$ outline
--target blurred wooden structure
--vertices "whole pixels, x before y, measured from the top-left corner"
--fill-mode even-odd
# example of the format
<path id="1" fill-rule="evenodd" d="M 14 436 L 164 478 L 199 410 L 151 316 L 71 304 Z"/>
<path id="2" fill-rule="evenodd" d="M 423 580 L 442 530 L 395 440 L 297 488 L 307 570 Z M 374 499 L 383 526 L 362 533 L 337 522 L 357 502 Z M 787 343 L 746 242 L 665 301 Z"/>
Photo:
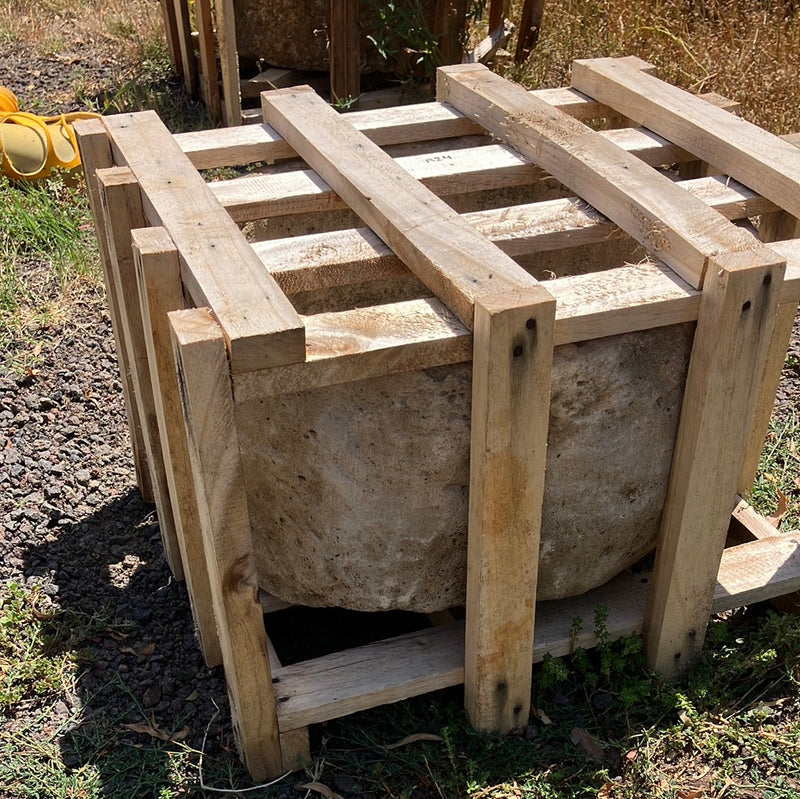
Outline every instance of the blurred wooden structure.
<path id="1" fill-rule="evenodd" d="M 187 0 L 160 0 L 168 47 L 174 71 L 182 77 L 188 94 L 201 98 L 212 118 L 230 126 L 260 121 L 260 109 L 243 108 L 243 100 L 252 99 L 257 86 L 259 91 L 308 82 L 308 76 L 291 70 L 270 68 L 260 74 L 241 81 L 232 0 L 195 0 L 193 25 Z M 356 106 L 360 94 L 361 30 L 359 20 L 359 0 L 331 0 L 329 24 L 330 68 L 327 87 L 319 75 L 313 78 L 316 88 L 329 91 L 331 102 L 342 107 Z M 507 19 L 508 0 L 491 0 L 489 7 L 489 35 L 471 51 L 464 53 L 464 43 L 467 24 L 467 0 L 437 0 L 432 35 L 438 41 L 440 64 L 484 61 L 507 40 L 514 28 Z M 524 47 L 529 50 L 536 36 L 541 19 L 543 0 L 524 0 L 517 59 L 521 59 Z M 386 104 L 385 99 L 376 99 L 377 104 Z"/>

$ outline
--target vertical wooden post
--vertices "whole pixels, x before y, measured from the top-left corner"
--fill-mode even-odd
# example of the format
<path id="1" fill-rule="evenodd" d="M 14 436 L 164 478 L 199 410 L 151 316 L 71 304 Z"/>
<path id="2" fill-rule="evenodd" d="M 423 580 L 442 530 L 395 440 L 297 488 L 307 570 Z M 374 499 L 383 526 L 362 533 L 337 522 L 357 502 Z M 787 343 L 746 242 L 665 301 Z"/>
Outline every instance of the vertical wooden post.
<path id="1" fill-rule="evenodd" d="M 488 26 L 490 34 L 502 24 L 507 14 L 508 0 L 490 0 L 489 11 L 489 19 Z"/>
<path id="2" fill-rule="evenodd" d="M 786 265 L 766 249 L 724 254 L 711 259 L 707 270 L 673 458 L 645 622 L 645 644 L 649 664 L 669 679 L 681 675 L 702 647 L 730 516 L 736 501 L 736 490 L 763 372 L 763 365 L 773 331 L 774 316 Z"/>
<path id="3" fill-rule="evenodd" d="M 240 81 L 234 7 L 233 0 L 216 0 L 215 8 L 216 12 L 218 48 L 219 49 L 224 123 L 228 126 L 238 126 L 242 122 Z"/>
<path id="4" fill-rule="evenodd" d="M 108 238 L 96 170 L 111 168 L 113 164 L 110 142 L 103 122 L 98 119 L 76 120 L 74 126 L 85 177 L 90 206 L 97 235 L 102 267 L 123 391 L 124 401 L 138 488 L 144 501 L 154 502 L 154 494 L 144 441 L 128 354 L 129 349 L 122 320 L 119 297 L 109 254 Z"/>
<path id="5" fill-rule="evenodd" d="M 188 94 L 195 96 L 198 90 L 198 84 L 197 63 L 192 42 L 192 31 L 187 0 L 166 0 L 172 3 L 179 37 L 179 54 L 182 68 L 180 73 L 183 78 L 185 88 Z"/>
<path id="6" fill-rule="evenodd" d="M 785 303 L 777 307 L 774 330 L 765 362 L 760 391 L 739 481 L 738 492 L 742 497 L 749 497 L 751 493 L 770 420 L 783 366 L 790 341 L 797 308 L 797 303 Z M 800 220 L 782 211 L 763 215 L 759 229 L 760 238 L 764 242 L 777 241 L 794 238 L 800 238 Z"/>
<path id="7" fill-rule="evenodd" d="M 330 81 L 331 99 L 334 104 L 348 104 L 360 96 L 360 48 L 361 36 L 359 22 L 359 0 L 330 0 Z"/>
<path id="8" fill-rule="evenodd" d="M 175 6 L 171 0 L 160 0 L 161 9 L 166 41 L 170 57 L 171 66 L 173 70 L 177 75 L 182 77 L 183 73 L 183 65 L 180 55 L 180 33 L 176 16 Z"/>
<path id="9" fill-rule="evenodd" d="M 538 558 L 549 410 L 555 301 L 542 286 L 476 300 L 474 318 L 473 372 L 465 652 L 465 701 L 472 725 L 481 730 L 506 733 L 527 723 L 529 713 Z"/>
<path id="10" fill-rule="evenodd" d="M 205 662 L 210 667 L 221 664 L 221 654 L 213 611 L 206 560 L 184 426 L 167 313 L 185 308 L 177 250 L 165 229 L 159 227 L 133 230 L 132 243 L 140 294 L 141 312 L 162 451 L 177 540 L 183 564 L 186 584 Z"/>
<path id="11" fill-rule="evenodd" d="M 209 115 L 216 120 L 221 119 L 221 111 L 215 41 L 210 0 L 196 0 L 195 5 L 196 22 L 198 31 L 198 44 L 201 76 L 199 83 L 200 95 L 207 108 Z"/>
<path id="12" fill-rule="evenodd" d="M 467 5 L 465 0 L 437 0 L 435 15 L 435 29 L 433 33 L 438 39 L 441 58 L 441 64 L 455 64 L 462 62 L 463 52 L 463 38 L 466 22 L 466 15 Z"/>
<path id="13" fill-rule="evenodd" d="M 245 489 L 245 479 L 239 452 L 228 358 L 222 330 L 207 309 L 193 309 L 169 313 L 182 407 L 203 538 L 205 545 L 210 586 L 216 616 L 234 727 L 244 762 L 254 781 L 280 776 L 283 767 L 262 610 L 258 598 L 258 585 Z"/>
<path id="14" fill-rule="evenodd" d="M 544 11 L 544 0 L 524 0 L 521 16 L 515 58 L 516 63 L 520 64 L 527 58 L 538 39 Z"/>
<path id="15" fill-rule="evenodd" d="M 176 535 L 160 440 L 140 307 L 138 284 L 131 245 L 131 233 L 133 229 L 142 227 L 146 224 L 139 185 L 128 167 L 114 167 L 96 172 L 98 180 L 107 233 L 111 269 L 119 304 L 120 321 L 124 332 L 135 403 L 142 426 L 142 435 L 152 480 L 153 492 L 158 512 L 160 530 L 166 558 L 174 577 L 181 580 L 185 577 Z"/>

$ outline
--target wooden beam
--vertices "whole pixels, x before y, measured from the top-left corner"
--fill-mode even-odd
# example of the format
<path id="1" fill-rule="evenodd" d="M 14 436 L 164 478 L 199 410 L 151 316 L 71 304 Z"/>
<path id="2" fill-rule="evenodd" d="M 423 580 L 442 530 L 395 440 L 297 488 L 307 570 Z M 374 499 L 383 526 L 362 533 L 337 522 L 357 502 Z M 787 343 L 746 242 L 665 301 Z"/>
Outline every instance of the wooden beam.
<path id="1" fill-rule="evenodd" d="M 144 332 L 140 311 L 139 291 L 131 243 L 131 230 L 145 226 L 140 189 L 131 171 L 124 167 L 113 167 L 95 172 L 106 224 L 110 262 L 127 352 L 127 362 L 130 368 L 133 398 L 141 424 L 142 438 L 150 473 L 154 501 L 157 507 L 160 532 L 166 560 L 175 578 L 181 581 L 184 576 L 162 451 Z"/>
<path id="2" fill-rule="evenodd" d="M 496 28 L 490 29 L 490 33 L 482 40 L 464 55 L 463 63 L 487 63 L 491 61 L 499 49 L 503 48 L 515 30 L 514 26 L 510 21 L 503 20 Z"/>
<path id="3" fill-rule="evenodd" d="M 351 112 L 347 120 L 380 146 L 456 137 L 484 133 L 483 128 L 451 107 L 438 102 Z M 273 128 L 259 123 L 230 130 L 213 129 L 175 134 L 175 139 L 197 169 L 236 165 L 296 157 L 296 153 Z M 531 94 L 583 121 L 605 117 L 611 110 L 571 88 L 532 90 Z M 722 103 L 729 108 L 734 104 L 714 94 L 708 101 Z M 282 88 L 296 83 L 269 86 L 269 88 Z M 261 113 L 259 109 L 257 121 L 261 122 Z"/>
<path id="4" fill-rule="evenodd" d="M 200 530 L 200 522 L 181 407 L 179 388 L 176 376 L 167 313 L 185 308 L 178 254 L 168 233 L 162 228 L 146 228 L 132 231 L 132 245 L 139 287 L 141 315 L 167 484 L 187 590 L 206 665 L 213 668 L 222 662 L 213 609 L 204 544 Z"/>
<path id="5" fill-rule="evenodd" d="M 210 0 L 195 0 L 194 8 L 198 37 L 199 67 L 199 88 L 200 94 L 210 116 L 217 121 L 221 119 L 221 109 L 219 88 L 216 46 L 214 34 L 211 4 Z"/>
<path id="6" fill-rule="evenodd" d="M 193 309 L 169 313 L 174 352 L 179 376 L 183 414 L 207 560 L 210 587 L 216 617 L 234 728 L 244 762 L 254 780 L 270 779 L 281 775 L 283 767 L 262 612 L 258 597 L 258 585 L 242 467 L 236 430 L 228 360 L 223 333 L 207 309 Z"/>
<path id="7" fill-rule="evenodd" d="M 183 79 L 184 87 L 190 96 L 196 96 L 198 91 L 198 78 L 197 61 L 195 56 L 188 4 L 187 0 L 165 0 L 173 5 L 179 39 L 179 53 L 181 65 L 180 75 Z"/>
<path id="8" fill-rule="evenodd" d="M 309 358 L 308 362 L 233 375 L 235 398 L 240 402 L 390 374 L 471 360 L 472 345 L 470 332 L 436 299 L 422 299 L 305 317 Z M 557 300 L 555 344 L 560 345 L 697 320 L 702 294 L 685 284 L 667 266 L 645 263 L 591 274 L 576 275 L 546 282 L 547 289 Z M 791 296 L 795 304 L 800 297 L 800 244 L 794 257 L 795 261 L 782 286 L 782 299 Z"/>
<path id="9" fill-rule="evenodd" d="M 432 33 L 437 40 L 441 64 L 453 64 L 462 62 L 463 47 L 462 40 L 465 32 L 467 4 L 466 0 L 436 0 L 435 17 Z"/>
<path id="10" fill-rule="evenodd" d="M 768 251 L 731 253 L 713 259 L 703 291 L 659 537 L 653 583 L 649 596 L 645 635 L 647 657 L 652 666 L 669 678 L 682 674 L 702 648 L 717 575 L 752 420 L 765 357 L 772 334 L 775 309 L 780 296 L 785 264 Z"/>
<path id="11" fill-rule="evenodd" d="M 787 352 L 791 338 L 797 307 L 797 302 L 781 303 L 777 308 L 773 335 L 764 365 L 760 391 L 753 423 L 748 441 L 747 450 L 739 480 L 739 494 L 748 498 L 751 493 L 775 401 Z M 795 239 L 800 245 L 800 220 L 782 211 L 762 214 L 759 227 L 759 235 L 762 241 L 773 242 L 783 239 Z"/>
<path id="12" fill-rule="evenodd" d="M 537 282 L 515 263 L 477 233 L 449 206 L 422 186 L 377 146 L 356 130 L 311 90 L 280 90 L 261 96 L 265 121 L 274 126 L 304 159 L 397 254 L 403 261 L 469 328 L 472 324 L 473 306 L 476 298 L 537 286 Z"/>
<path id="13" fill-rule="evenodd" d="M 612 145 L 599 134 L 479 65 L 459 65 L 439 69 L 436 99 L 452 104 L 463 113 L 477 120 L 494 135 L 518 149 L 616 223 L 695 287 L 701 287 L 709 257 L 718 252 L 754 249 L 756 242 L 748 233 L 735 227 L 700 201 L 687 196 L 667 178 L 657 173 L 630 154 Z"/>
<path id="14" fill-rule="evenodd" d="M 99 185 L 96 174 L 98 170 L 113 167 L 113 161 L 108 134 L 100 119 L 96 119 L 77 120 L 73 125 L 77 140 L 85 177 L 87 192 L 97 238 L 105 288 L 123 391 L 124 402 L 138 489 L 145 502 L 154 502 L 153 488 L 133 382 L 131 367 L 128 356 L 129 348 L 123 323 L 116 283 L 109 253 L 107 224 L 103 210 Z"/>
<path id="15" fill-rule="evenodd" d="M 348 107 L 351 102 L 356 101 L 360 94 L 360 77 L 361 33 L 359 21 L 359 0 L 330 0 L 330 20 L 329 37 L 330 59 L 330 86 L 331 98 L 334 105 L 343 104 Z"/>
<path id="16" fill-rule="evenodd" d="M 228 126 L 238 126 L 242 124 L 239 66 L 236 34 L 234 5 L 233 0 L 215 0 L 215 10 L 217 26 L 217 43 L 219 51 L 222 92 L 222 109 L 224 122 Z"/>
<path id="17" fill-rule="evenodd" d="M 676 143 L 691 150 L 698 157 L 721 168 L 728 174 L 765 196 L 796 217 L 800 216 L 800 152 L 793 145 L 739 117 L 734 117 L 706 103 L 689 93 L 662 81 L 627 62 L 609 58 L 574 61 L 572 72 L 572 86 L 610 105 L 654 131 L 668 136 Z"/>
<path id="18" fill-rule="evenodd" d="M 532 290 L 480 299 L 475 303 L 473 356 L 465 650 L 465 703 L 470 720 L 475 729 L 505 733 L 527 725 L 530 706 L 531 674 L 539 547 L 549 413 L 554 324 L 556 301 L 541 285 Z"/>
<path id="19" fill-rule="evenodd" d="M 180 253 L 182 282 L 196 303 L 211 306 L 225 333 L 234 372 L 267 367 L 274 364 L 303 361 L 305 355 L 303 325 L 291 304 L 263 267 L 235 223 L 214 198 L 203 179 L 182 153 L 172 137 L 153 111 L 105 117 L 104 121 L 111 135 L 113 149 L 118 162 L 129 166 L 141 186 L 145 212 L 151 225 L 166 227 Z"/>
<path id="20" fill-rule="evenodd" d="M 515 54 L 515 63 L 520 64 L 526 60 L 538 40 L 544 9 L 544 0 L 524 0 L 520 18 L 518 39 Z"/>

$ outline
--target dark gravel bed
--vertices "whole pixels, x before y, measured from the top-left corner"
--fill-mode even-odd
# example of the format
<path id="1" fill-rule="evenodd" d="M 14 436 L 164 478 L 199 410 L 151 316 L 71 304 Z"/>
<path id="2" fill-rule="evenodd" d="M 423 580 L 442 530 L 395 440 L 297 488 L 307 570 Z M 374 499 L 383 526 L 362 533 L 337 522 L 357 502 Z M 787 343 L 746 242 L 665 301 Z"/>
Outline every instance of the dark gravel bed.
<path id="1" fill-rule="evenodd" d="M 100 300 L 91 298 L 74 303 L 64 324 L 38 332 L 42 360 L 24 374 L 0 372 L 0 552 L 0 591 L 9 580 L 29 587 L 39 584 L 57 609 L 105 619 L 82 656 L 85 663 L 73 692 L 49 710 L 53 725 L 73 715 L 78 720 L 62 747 L 66 765 L 80 766 L 81 738 L 91 739 L 98 727 L 111 728 L 132 745 L 144 744 L 141 734 L 125 731 L 122 724 L 143 724 L 152 717 L 158 728 L 169 733 L 189 727 L 185 743 L 199 750 L 205 730 L 220 706 L 219 719 L 210 728 L 206 749 L 210 754 L 234 750 L 222 668 L 207 669 L 198 648 L 184 584 L 173 581 L 164 559 L 154 506 L 144 503 L 137 491 L 110 320 Z"/>

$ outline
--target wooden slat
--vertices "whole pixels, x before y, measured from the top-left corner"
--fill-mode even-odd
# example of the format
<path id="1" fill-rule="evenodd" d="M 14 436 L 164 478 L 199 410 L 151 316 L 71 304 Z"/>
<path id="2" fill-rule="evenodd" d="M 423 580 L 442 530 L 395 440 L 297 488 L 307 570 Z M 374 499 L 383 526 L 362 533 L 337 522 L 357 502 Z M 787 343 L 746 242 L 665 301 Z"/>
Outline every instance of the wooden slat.
<path id="1" fill-rule="evenodd" d="M 478 124 L 449 106 L 439 103 L 419 104 L 359 111 L 348 114 L 348 121 L 378 145 L 387 146 L 405 143 L 466 136 L 485 132 Z M 270 125 L 257 124 L 230 130 L 213 129 L 175 134 L 175 139 L 197 169 L 239 165 L 294 157 L 296 153 Z M 566 88 L 532 90 L 531 94 L 581 120 L 586 121 L 607 115 L 609 109 L 573 89 Z M 731 107 L 731 102 L 715 95 L 708 101 L 722 103 L 724 107 Z M 261 110 L 256 112 L 261 123 Z"/>
<path id="2" fill-rule="evenodd" d="M 452 363 L 467 362 L 472 358 L 472 340 L 468 330 L 437 300 L 419 300 L 410 302 L 307 317 L 309 359 L 304 363 L 243 374 L 234 376 L 234 390 L 237 403 L 260 399 L 266 396 L 306 390 L 317 387 Z"/>
<path id="3" fill-rule="evenodd" d="M 409 273 L 397 256 L 367 227 L 255 242 L 252 247 L 286 294 L 401 276 Z M 463 218 L 511 257 L 605 242 L 625 235 L 616 225 L 579 199 L 573 197 L 463 214 Z M 732 220 L 771 211 L 774 205 L 737 183 L 719 178 L 703 178 L 678 184 Z"/>
<path id="4" fill-rule="evenodd" d="M 447 64 L 458 63 L 462 61 L 463 48 L 461 43 L 466 24 L 466 18 L 467 4 L 466 0 L 436 0 L 435 14 L 432 32 L 438 43 L 440 63 Z"/>
<path id="5" fill-rule="evenodd" d="M 224 121 L 227 126 L 238 126 L 242 123 L 239 68 L 234 6 L 233 0 L 215 0 L 215 9 L 217 28 L 217 43 L 219 52 L 222 93 L 222 108 Z"/>
<path id="6" fill-rule="evenodd" d="M 278 711 L 278 725 L 283 732 L 443 688 L 463 682 L 463 624 L 458 623 L 432 628 L 284 667 L 275 677 L 275 695 Z"/>
<path id="7" fill-rule="evenodd" d="M 131 371 L 131 384 L 138 417 L 141 422 L 142 437 L 151 479 L 154 499 L 158 513 L 160 531 L 166 559 L 175 578 L 181 581 L 184 576 L 166 475 L 141 315 L 138 284 L 131 245 L 131 230 L 145 226 L 145 222 L 139 186 L 130 170 L 124 167 L 114 167 L 96 172 L 107 232 L 110 262 L 127 352 L 127 362 Z"/>
<path id="8" fill-rule="evenodd" d="M 200 95 L 211 117 L 215 120 L 221 119 L 221 110 L 215 42 L 211 4 L 210 0 L 195 0 L 194 7 L 198 38 L 199 66 L 199 74 L 198 78 Z"/>
<path id="9" fill-rule="evenodd" d="M 205 661 L 209 668 L 221 664 L 221 655 L 212 604 L 205 550 L 201 534 L 194 483 L 189 464 L 189 453 L 183 421 L 178 384 L 174 366 L 167 313 L 183 309 L 185 301 L 180 280 L 180 266 L 177 251 L 164 228 L 146 228 L 132 231 L 132 245 L 139 287 L 141 314 L 158 426 L 174 524 L 187 590 Z"/>
<path id="10" fill-rule="evenodd" d="M 743 496 L 749 496 L 752 490 L 765 438 L 767 433 L 782 372 L 793 329 L 794 320 L 797 310 L 797 302 L 792 302 L 778 305 L 772 338 L 765 362 L 756 412 L 748 441 L 747 450 L 739 481 L 739 493 Z M 764 242 L 772 242 L 785 238 L 797 239 L 800 245 L 800 220 L 782 211 L 774 213 L 765 213 L 760 216 L 759 235 Z"/>
<path id="11" fill-rule="evenodd" d="M 206 308 L 169 313 L 175 359 L 182 388 L 181 397 L 192 471 L 195 480 L 198 508 L 207 558 L 210 588 L 216 617 L 234 727 L 245 764 L 254 780 L 270 779 L 282 773 L 282 763 L 262 612 L 258 597 L 258 584 L 245 491 L 245 479 L 240 458 L 230 386 L 229 365 L 222 331 Z"/>
<path id="12" fill-rule="evenodd" d="M 537 282 L 510 259 L 474 231 L 456 212 L 412 178 L 376 145 L 356 130 L 310 90 L 280 90 L 261 96 L 265 121 L 271 124 L 287 139 L 306 161 L 401 258 L 404 262 L 468 327 L 472 325 L 473 305 L 476 298 L 536 286 Z"/>
<path id="13" fill-rule="evenodd" d="M 519 29 L 515 58 L 516 63 L 520 64 L 526 60 L 538 40 L 544 9 L 544 0 L 524 0 L 520 18 Z"/>
<path id="14" fill-rule="evenodd" d="M 690 198 L 665 177 L 653 171 L 633 156 L 610 144 L 594 131 L 530 95 L 522 88 L 509 83 L 480 65 L 458 65 L 438 70 L 437 99 L 450 103 L 467 115 L 473 117 L 502 140 L 524 153 L 621 227 L 676 271 L 693 286 L 700 288 L 710 255 L 720 252 L 753 249 L 752 238 L 697 200 Z"/>
<path id="15" fill-rule="evenodd" d="M 360 91 L 361 34 L 359 22 L 359 0 L 330 0 L 329 11 L 330 18 L 329 39 L 330 65 L 330 84 L 331 96 L 334 103 L 348 103 L 358 98 Z"/>
<path id="16" fill-rule="evenodd" d="M 510 21 L 502 20 L 495 28 L 490 27 L 490 31 L 488 35 L 464 55 L 463 63 L 489 63 L 499 49 L 504 47 L 514 31 L 514 26 Z"/>
<path id="17" fill-rule="evenodd" d="M 471 335 L 439 301 L 428 299 L 304 317 L 308 331 L 309 362 L 234 375 L 234 388 L 237 403 L 329 385 L 470 360 L 472 350 Z M 559 345 L 697 320 L 702 294 L 681 280 L 665 265 L 645 263 L 592 274 L 579 275 L 548 281 L 545 286 L 557 300 L 555 344 Z M 794 263 L 782 286 L 782 301 L 800 299 L 800 243 L 797 243 Z"/>
<path id="18" fill-rule="evenodd" d="M 105 118 L 117 160 L 131 168 L 142 189 L 145 212 L 151 225 L 166 227 L 180 253 L 182 281 L 196 303 L 212 307 L 226 335 L 233 372 L 267 367 L 275 364 L 302 361 L 305 353 L 302 323 L 288 300 L 262 266 L 234 222 L 209 192 L 205 183 L 180 150 L 167 130 L 152 111 Z"/>
<path id="19" fill-rule="evenodd" d="M 114 166 L 108 135 L 100 119 L 76 120 L 73 126 L 77 140 L 85 177 L 88 197 L 97 238 L 106 295 L 112 326 L 123 391 L 125 409 L 138 488 L 144 501 L 153 503 L 154 497 L 152 481 L 142 431 L 142 425 L 136 401 L 130 362 L 128 356 L 129 349 L 122 320 L 117 289 L 109 254 L 107 229 L 96 171 Z"/>
<path id="20" fill-rule="evenodd" d="M 185 88 L 188 94 L 192 96 L 196 95 L 198 90 L 198 77 L 197 62 L 195 57 L 192 34 L 188 4 L 187 0 L 166 0 L 173 3 L 177 29 L 179 33 L 179 46 L 181 66 L 181 73 Z"/>
<path id="21" fill-rule="evenodd" d="M 530 290 L 478 299 L 475 303 L 473 348 L 465 649 L 465 702 L 470 721 L 476 729 L 504 733 L 526 726 L 530 708 L 531 671 L 542 504 L 543 499 L 553 351 L 553 332 L 556 302 L 543 286 Z"/>
<path id="22" fill-rule="evenodd" d="M 413 155 L 392 154 L 396 162 L 433 191 L 442 196 L 501 187 L 535 185 L 548 177 L 546 172 L 509 146 L 493 144 Z M 299 169 L 292 171 L 281 170 L 276 172 L 268 171 L 210 183 L 209 188 L 237 222 L 288 214 L 310 213 L 347 207 L 332 188 L 312 170 Z M 653 166 L 680 161 L 690 157 L 661 138 L 641 129 L 617 129 L 599 134 Z M 775 205 L 764 200 L 765 208 L 774 209 Z M 751 197 L 759 196 L 749 191 Z"/>
<path id="23" fill-rule="evenodd" d="M 286 667 L 276 674 L 280 730 L 289 730 L 464 682 L 463 653 L 463 622 L 457 622 Z M 578 647 L 589 648 L 597 644 L 595 616 L 598 607 L 607 610 L 605 628 L 611 641 L 641 632 L 650 574 L 625 572 L 599 588 L 573 598 L 538 603 L 532 661 L 540 662 L 546 654 L 556 658 L 570 654 Z M 793 590 L 800 576 L 800 563 L 797 556 L 798 536 L 779 536 L 777 542 L 765 546 L 755 542 L 724 550 L 711 611 L 716 613 L 751 603 L 756 591 L 760 601 Z"/>
<path id="24" fill-rule="evenodd" d="M 741 118 L 733 117 L 709 105 L 689 93 L 668 84 L 636 68 L 628 62 L 606 58 L 574 61 L 571 84 L 582 91 L 612 106 L 654 131 L 669 136 L 672 141 L 689 149 L 700 158 L 722 168 L 727 173 L 752 188 L 795 216 L 800 216 L 800 152 L 789 143 Z"/>
<path id="25" fill-rule="evenodd" d="M 654 577 L 647 610 L 646 651 L 650 664 L 668 678 L 684 672 L 702 647 L 717 574 L 736 491 L 767 349 L 772 333 L 774 314 L 780 294 L 785 264 L 767 251 L 734 253 L 714 258 L 703 293 L 660 530 Z"/>
<path id="26" fill-rule="evenodd" d="M 794 592 L 800 589 L 800 535 L 787 533 L 766 538 L 726 549 L 719 571 L 712 607 L 713 613 L 755 603 Z"/>
<path id="27" fill-rule="evenodd" d="M 252 175 L 208 184 L 212 193 L 238 223 L 277 216 L 308 213 L 347 208 L 348 206 L 331 187 L 312 170 L 294 171 Z M 395 163 L 436 194 L 445 196 L 489 189 L 529 185 L 543 179 L 543 173 L 507 148 L 487 146 L 460 151 L 453 151 L 440 156 L 431 154 L 396 158 Z"/>

